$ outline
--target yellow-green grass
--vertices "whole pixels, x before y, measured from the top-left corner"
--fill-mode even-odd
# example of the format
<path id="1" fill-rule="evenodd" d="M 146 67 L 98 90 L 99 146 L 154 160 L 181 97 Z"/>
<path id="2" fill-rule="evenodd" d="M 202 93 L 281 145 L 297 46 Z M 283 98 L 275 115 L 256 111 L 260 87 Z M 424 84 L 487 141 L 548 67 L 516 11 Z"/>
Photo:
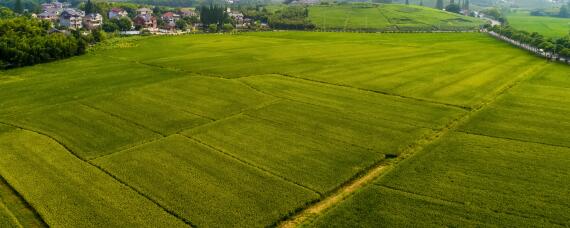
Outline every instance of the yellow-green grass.
<path id="1" fill-rule="evenodd" d="M 12 114 L 18 115 L 25 111 L 76 100 L 96 96 L 152 83 L 186 75 L 179 73 L 174 73 L 168 70 L 122 61 L 104 56 L 86 55 L 65 60 L 7 71 L 0 73 L 0 78 L 9 77 L 15 77 L 19 80 L 13 80 L 9 83 L 1 84 L 0 95 L 0 116 Z"/>
<path id="2" fill-rule="evenodd" d="M 366 122 L 370 121 L 379 122 L 396 122 L 400 125 L 405 125 L 414 126 L 425 128 L 437 129 L 442 127 L 451 120 L 465 111 L 459 108 L 425 102 L 393 96 L 388 96 L 368 91 L 315 82 L 299 79 L 289 78 L 285 76 L 275 75 L 264 75 L 262 76 L 249 77 L 240 79 L 249 85 L 268 94 L 285 99 L 322 106 L 335 109 L 341 112 L 345 115 L 351 116 Z"/>
<path id="3" fill-rule="evenodd" d="M 320 193 L 325 193 L 339 186 L 345 181 L 349 180 L 353 175 L 379 161 L 384 160 L 384 154 L 366 149 L 358 146 L 314 135 L 301 134 L 294 131 L 283 129 L 281 125 L 268 121 L 244 115 L 240 115 L 232 118 L 186 131 L 182 134 L 198 140 L 234 157 L 238 158 L 263 169 L 268 170 L 277 175 L 288 179 L 300 185 L 306 186 Z"/>
<path id="4" fill-rule="evenodd" d="M 133 122 L 159 133 L 163 135 L 173 134 L 181 130 L 198 126 L 212 121 L 206 117 L 202 117 L 184 110 L 178 106 L 174 106 L 160 99 L 153 99 L 146 96 L 145 92 L 139 92 L 129 91 L 120 94 L 108 95 L 91 98 L 81 102 L 84 104 L 110 114 Z"/>
<path id="5" fill-rule="evenodd" d="M 547 37 L 558 38 L 570 35 L 570 18 L 563 18 L 543 16 L 532 16 L 529 11 L 518 11 L 511 13 L 507 14 L 507 18 L 510 25 L 517 29 L 532 32 L 536 32 Z"/>
<path id="6" fill-rule="evenodd" d="M 563 66 L 559 65 L 550 67 L 530 79 L 511 91 L 490 107 L 474 116 L 461 130 L 472 133 L 513 139 L 560 146 L 570 147 L 570 117 L 568 114 L 570 111 L 570 84 L 568 81 L 568 69 Z"/>
<path id="7" fill-rule="evenodd" d="M 371 150 L 381 152 L 387 154 L 398 154 L 405 147 L 409 145 L 416 140 L 419 136 L 428 134 L 431 130 L 424 128 L 414 126 L 410 118 L 410 124 L 398 122 L 393 122 L 385 119 L 369 117 L 332 108 L 296 102 L 285 101 L 265 107 L 261 109 L 253 111 L 247 113 L 247 115 L 270 121 L 279 126 L 282 130 L 295 132 L 301 135 L 311 135 L 322 139 L 322 141 L 338 141 L 361 146 Z"/>
<path id="8" fill-rule="evenodd" d="M 344 203 L 331 210 L 314 222 L 311 226 L 326 227 L 428 226 L 472 226 L 535 227 L 568 226 L 570 219 L 568 212 L 570 200 L 567 184 L 570 180 L 570 148 L 555 147 L 538 144 L 459 133 L 453 133 L 409 160 L 405 161 L 394 170 L 381 178 L 372 186 L 363 189 Z"/>
<path id="9" fill-rule="evenodd" d="M 319 29 L 342 30 L 363 30 L 394 31 L 457 30 L 463 30 L 476 29 L 485 22 L 479 19 L 468 17 L 431 8 L 418 6 L 398 4 L 362 4 L 323 5 L 314 5 L 309 7 L 309 17 L 311 22 L 315 24 Z"/>
<path id="10" fill-rule="evenodd" d="M 48 225 L 55 227 L 181 227 L 186 225 L 150 201 L 93 166 L 85 163 L 74 156 L 54 141 L 47 137 L 33 132 L 21 130 L 15 130 L 0 135 L 0 175 L 34 207 Z"/>
<path id="11" fill-rule="evenodd" d="M 61 142 L 75 154 L 84 159 L 90 159 L 131 147 L 160 137 L 158 134 L 124 119 L 118 118 L 101 111 L 76 103 L 65 104 L 53 106 L 13 117 L 10 121 L 21 127 L 43 133 L 51 136 Z"/>
<path id="12" fill-rule="evenodd" d="M 4 204 L 0 201 L 0 227 L 11 228 L 16 228 L 23 227 L 19 223 L 15 216 L 8 210 Z"/>
<path id="13" fill-rule="evenodd" d="M 134 90 L 136 94 L 155 101 L 159 101 L 187 112 L 207 118 L 216 120 L 240 113 L 245 110 L 261 106 L 274 101 L 276 98 L 259 92 L 238 81 L 213 77 L 186 77 L 184 78 L 154 84 Z"/>
<path id="14" fill-rule="evenodd" d="M 112 50 L 104 53 L 126 60 L 137 61 L 172 69 L 231 78 L 276 73 L 381 92 L 395 94 L 464 106 L 471 106 L 535 65 L 541 64 L 538 58 L 500 42 L 484 34 L 473 33 L 457 34 L 362 34 L 340 33 L 277 32 L 273 33 L 251 33 L 233 36 L 225 35 L 201 35 L 176 38 L 164 37 L 147 39 L 139 42 L 137 48 Z M 167 48 L 172 51 L 158 53 L 154 50 Z"/>
<path id="15" fill-rule="evenodd" d="M 275 176 L 262 170 L 250 166 L 180 135 L 174 135 L 159 141 L 101 158 L 94 161 L 102 167 L 141 191 L 150 195 L 159 202 L 189 220 L 198 227 L 259 227 L 268 226 L 307 203 L 319 197 L 316 193 Z"/>
<path id="16" fill-rule="evenodd" d="M 256 223 L 270 225 L 318 197 L 329 193 L 385 158 L 386 154 L 397 154 L 401 149 L 423 141 L 429 132 L 438 131 L 514 81 L 546 64 L 543 60 L 482 34 L 374 34 L 287 32 L 269 32 L 234 35 L 199 35 L 141 38 L 119 48 L 100 48 L 90 54 L 58 62 L 0 72 L 0 124 L 0 151 L 0 174 L 41 216 L 49 226 L 59 227 L 108 226 L 183 226 L 182 220 L 201 226 L 232 226 L 232 222 L 245 226 Z M 217 195 L 194 198 L 202 188 L 189 188 L 184 184 L 221 178 L 228 172 L 246 180 L 238 182 L 232 180 L 210 183 Z M 540 73 L 526 82 L 548 87 L 568 80 L 562 77 Z M 250 189 L 243 185 L 262 179 L 286 188 L 294 186 L 292 195 L 283 195 L 255 182 Z M 225 202 L 209 207 L 216 196 L 227 197 L 237 203 L 224 207 Z M 200 162 L 205 160 L 229 163 L 227 169 Z M 6 205 L 23 226 L 30 224 L 11 207 Z M 109 175 L 97 168 L 93 161 L 104 165 Z M 190 159 L 196 153 L 204 153 L 210 156 Z M 554 75 L 564 74 L 566 68 L 559 68 Z M 16 126 L 41 133 L 32 133 L 9 125 Z M 246 197 L 238 194 L 248 188 Z M 180 153 L 189 157 L 173 158 Z M 261 201 L 271 201 L 270 205 L 262 205 Z M 195 174 L 203 179 L 190 179 Z"/>

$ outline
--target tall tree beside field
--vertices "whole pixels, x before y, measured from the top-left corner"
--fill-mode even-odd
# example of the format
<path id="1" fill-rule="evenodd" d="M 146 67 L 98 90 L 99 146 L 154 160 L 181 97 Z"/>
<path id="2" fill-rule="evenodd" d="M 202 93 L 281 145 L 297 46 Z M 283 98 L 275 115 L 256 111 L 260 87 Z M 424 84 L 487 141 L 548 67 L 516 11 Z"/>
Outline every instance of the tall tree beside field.
<path id="1" fill-rule="evenodd" d="M 23 6 L 21 0 L 16 0 L 15 3 L 14 8 L 14 12 L 19 14 L 23 13 Z"/>
<path id="2" fill-rule="evenodd" d="M 423 4 L 423 0 L 421 0 L 419 4 L 421 6 L 425 5 Z"/>
<path id="3" fill-rule="evenodd" d="M 405 3 L 407 5 L 409 5 L 409 0 L 406 0 Z"/>
<path id="4" fill-rule="evenodd" d="M 444 6 L 443 0 L 437 0 L 436 4 L 436 8 L 440 10 L 441 10 L 445 7 Z"/>
<path id="5" fill-rule="evenodd" d="M 89 14 L 94 13 L 94 6 L 92 2 L 90 1 L 92 0 L 88 0 L 85 5 L 85 14 Z"/>
<path id="6" fill-rule="evenodd" d="M 570 17 L 570 15 L 569 10 L 567 6 L 563 6 L 560 8 L 559 17 L 565 18 Z"/>
<path id="7" fill-rule="evenodd" d="M 469 10 L 469 6 L 470 4 L 469 0 L 464 0 L 463 9 L 468 10 Z"/>

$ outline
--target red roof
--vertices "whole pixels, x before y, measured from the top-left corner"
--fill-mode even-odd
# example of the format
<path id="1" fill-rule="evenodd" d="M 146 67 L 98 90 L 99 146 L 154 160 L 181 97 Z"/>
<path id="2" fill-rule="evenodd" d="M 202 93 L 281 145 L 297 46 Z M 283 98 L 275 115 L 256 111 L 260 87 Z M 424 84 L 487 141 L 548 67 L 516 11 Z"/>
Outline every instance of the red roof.
<path id="1" fill-rule="evenodd" d="M 112 8 L 111 11 L 117 13 L 118 13 L 125 11 L 121 8 Z"/>

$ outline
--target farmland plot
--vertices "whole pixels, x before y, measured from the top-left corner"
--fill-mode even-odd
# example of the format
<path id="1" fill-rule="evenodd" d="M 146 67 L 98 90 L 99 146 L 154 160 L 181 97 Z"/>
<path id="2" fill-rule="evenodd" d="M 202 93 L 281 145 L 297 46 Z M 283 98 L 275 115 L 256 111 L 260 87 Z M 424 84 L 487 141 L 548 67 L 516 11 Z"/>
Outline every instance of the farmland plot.
<path id="1" fill-rule="evenodd" d="M 130 122 L 110 115 L 95 109 L 76 103 L 70 103 L 66 104 L 54 106 L 14 117 L 9 120 L 20 126 L 50 135 L 59 141 L 63 142 L 70 150 L 85 159 L 90 159 L 124 149 L 140 143 L 158 138 L 160 135 L 149 130 L 136 125 Z"/>
<path id="2" fill-rule="evenodd" d="M 381 225 L 392 226 L 412 225 L 419 226 L 488 226 L 493 225 L 509 227 L 534 226 L 540 227 L 569 226 L 570 194 L 567 184 L 570 180 L 570 149 L 567 143 L 570 139 L 567 113 L 569 93 L 565 66 L 551 64 L 513 88 L 472 117 L 455 132 L 429 147 L 416 156 L 405 161 L 392 172 L 376 181 L 375 185 L 365 188 L 347 201 L 318 219 L 311 225 L 328 227 L 335 225 L 377 226 Z"/>
<path id="3" fill-rule="evenodd" d="M 45 136 L 28 131 L 16 130 L 0 135 L 0 174 L 32 205 L 49 225 L 57 227 L 123 227 L 127 226 L 148 227 L 182 227 L 186 225 L 148 200 L 93 166 L 87 164 L 75 157 L 63 147 Z"/>
<path id="4" fill-rule="evenodd" d="M 316 221 L 313 225 L 318 227 L 345 226 L 399 226 L 404 225 L 431 226 L 435 225 L 474 226 L 485 226 L 494 225 L 510 227 L 531 226 L 568 226 L 570 194 L 567 184 L 570 180 L 570 170 L 568 164 L 570 160 L 570 149 L 461 133 L 454 133 L 415 157 L 402 163 L 397 169 L 377 181 L 375 185 L 366 188 L 359 192 L 352 198 Z"/>
<path id="5" fill-rule="evenodd" d="M 16 218 L 12 214 L 1 201 L 0 203 L 0 227 L 13 228 L 23 227 L 18 223 L 18 222 Z"/>
<path id="6" fill-rule="evenodd" d="M 250 166 L 180 135 L 175 135 L 156 142 L 101 158 L 95 160 L 95 162 L 136 188 L 148 194 L 159 202 L 189 220 L 195 225 L 199 226 L 220 227 L 268 226 L 306 203 L 318 198 L 318 194 L 263 171 Z"/>
<path id="7" fill-rule="evenodd" d="M 112 50 L 108 54 L 117 58 L 139 61 L 146 64 L 183 72 L 191 72 L 228 78 L 242 77 L 269 74 L 281 74 L 316 81 L 399 95 L 455 105 L 471 107 L 483 98 L 499 89 L 505 84 L 541 63 L 534 57 L 521 50 L 514 49 L 487 36 L 480 34 L 447 34 L 439 39 L 432 35 L 420 34 L 384 34 L 380 35 L 344 34 L 334 34 L 304 33 L 251 33 L 233 36 L 225 35 L 208 36 L 198 35 L 174 40 L 163 37 L 149 39 L 141 41 L 136 49 Z M 163 48 L 164 42 L 171 42 L 176 51 L 156 54 L 154 50 Z"/>
<path id="8" fill-rule="evenodd" d="M 284 130 L 280 125 L 264 120 L 243 115 L 193 129 L 182 133 L 188 136 L 261 168 L 272 172 L 281 177 L 289 179 L 300 185 L 306 186 L 320 193 L 324 193 L 338 186 L 357 172 L 383 159 L 383 154 L 343 142 L 331 140 L 323 137 L 301 134 L 297 132 Z"/>
<path id="9" fill-rule="evenodd" d="M 543 117 L 565 120 L 566 100 L 567 78 L 554 76 L 567 72 L 565 68 L 542 74 L 541 67 L 549 64 L 481 34 L 377 34 L 269 32 L 234 35 L 199 35 L 142 38 L 134 44 L 62 61 L 2 72 L 0 87 L 0 174 L 38 213 L 47 225 L 56 227 L 133 226 L 175 227 L 180 226 L 270 226 L 330 194 L 372 167 L 393 161 L 385 159 L 417 146 L 465 116 L 484 99 L 506 88 L 518 79 L 539 72 L 536 76 L 507 92 L 502 102 L 516 112 L 544 109 Z M 359 210 L 369 212 L 361 224 L 374 224 L 378 212 L 390 224 L 432 224 L 428 217 L 448 218 L 443 225 L 492 223 L 501 224 L 524 217 L 519 224 L 564 224 L 565 214 L 561 212 L 545 213 L 551 209 L 564 211 L 564 189 L 555 182 L 567 178 L 565 167 L 556 167 L 567 161 L 557 147 L 457 133 L 429 149 L 443 155 L 432 167 L 429 155 L 426 162 L 410 161 L 362 192 L 372 199 Z M 558 138 L 531 140 L 529 131 L 517 132 L 502 130 L 499 122 L 506 117 L 499 113 L 481 121 L 483 128 L 467 123 L 460 131 L 482 134 L 501 133 L 494 137 L 523 139 L 547 144 L 564 145 L 565 133 Z M 315 223 L 322 226 L 336 219 L 357 219 L 350 206 L 340 205 Z M 476 197 L 492 197 L 485 186 L 500 186 L 497 197 L 479 201 L 474 209 L 452 200 L 474 203 Z M 565 131 L 565 122 L 557 127 L 545 120 L 537 132 Z M 504 204 L 511 201 L 519 205 L 515 215 L 504 215 L 489 211 L 511 210 Z M 553 188 L 528 197 L 519 191 L 522 187 L 538 191 L 554 181 Z M 441 181 L 441 175 L 457 175 L 465 180 L 456 185 Z M 478 170 L 486 167 L 487 160 L 499 170 L 480 178 Z M 506 176 L 514 176 L 514 195 L 507 195 Z M 536 169 L 518 173 L 531 160 L 540 160 Z M 411 179 L 420 183 L 416 189 L 400 173 L 412 172 Z M 520 97 L 527 90 L 538 95 L 533 100 Z M 419 216 L 420 201 L 428 211 Z M 14 213 L 21 224 L 27 224 L 26 219 Z M 544 174 L 539 168 L 559 171 Z M 473 199 L 455 198 L 471 194 Z M 446 184 L 444 192 L 435 185 Z M 474 117 L 486 115 L 486 108 Z M 540 205 L 541 196 L 549 201 Z M 535 188 L 528 185 L 537 178 Z M 534 213 L 531 206 L 542 207 Z M 528 154 L 519 148 L 530 148 Z M 532 106 L 517 110 L 520 105 Z"/>

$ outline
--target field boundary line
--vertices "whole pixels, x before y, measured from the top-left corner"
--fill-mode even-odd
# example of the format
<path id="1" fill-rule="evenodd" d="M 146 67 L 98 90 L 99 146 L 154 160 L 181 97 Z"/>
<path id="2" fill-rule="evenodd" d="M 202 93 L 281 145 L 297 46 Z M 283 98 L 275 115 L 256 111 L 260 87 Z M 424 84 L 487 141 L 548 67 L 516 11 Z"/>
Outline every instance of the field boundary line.
<path id="1" fill-rule="evenodd" d="M 105 114 L 117 119 L 119 119 L 132 124 L 146 130 L 150 131 L 163 137 L 166 137 L 166 135 L 162 133 L 152 129 L 151 128 L 144 125 L 128 119 L 121 116 L 105 110 L 98 108 L 94 106 L 79 102 L 79 104 L 86 107 Z"/>
<path id="2" fill-rule="evenodd" d="M 368 184 L 372 181 L 379 178 L 393 169 L 397 168 L 400 163 L 407 160 L 421 152 L 425 152 L 424 148 L 429 146 L 441 139 L 450 132 L 456 131 L 460 125 L 466 122 L 475 114 L 497 100 L 498 97 L 506 93 L 512 88 L 519 84 L 524 78 L 541 69 L 547 66 L 544 62 L 534 66 L 527 70 L 487 96 L 478 104 L 473 106 L 471 110 L 448 122 L 448 124 L 442 128 L 433 132 L 411 144 L 406 148 L 400 150 L 399 156 L 391 160 L 388 164 L 378 163 L 365 170 L 363 174 L 359 176 L 357 175 L 353 180 L 346 182 L 343 186 L 332 193 L 322 200 L 309 205 L 298 213 L 278 223 L 278 227 L 285 228 L 296 227 L 308 223 L 311 219 L 316 217 L 340 203 L 360 189 Z M 388 166 L 384 169 L 379 168 L 383 166 Z M 363 179 L 366 181 L 361 181 Z"/>
<path id="3" fill-rule="evenodd" d="M 266 95 L 274 96 L 276 98 L 284 100 L 284 101 L 295 102 L 304 104 L 318 107 L 323 108 L 333 109 L 343 113 L 347 113 L 351 114 L 362 115 L 370 117 L 372 115 L 360 112 L 353 112 L 339 109 L 339 108 L 333 106 L 329 106 L 321 104 L 318 104 L 287 97 L 269 94 Z M 423 126 L 406 122 L 396 120 L 392 120 L 387 118 L 374 116 L 373 118 L 380 119 L 409 126 L 412 127 L 422 128 L 427 129 L 434 130 L 438 129 L 431 126 Z M 235 79 L 238 80 L 245 84 L 246 84 L 256 90 L 262 91 L 249 84 L 248 83 L 243 81 L 238 78 Z M 264 76 L 262 75 L 256 75 L 262 77 Z M 265 93 L 267 92 L 262 92 Z"/>
<path id="4" fill-rule="evenodd" d="M 168 214 L 178 219 L 187 225 L 191 227 L 196 227 L 192 222 L 186 219 L 179 215 L 174 211 L 167 208 L 163 206 L 157 201 L 143 192 L 138 190 L 108 171 L 104 169 L 95 163 L 88 160 L 82 158 L 71 150 L 71 149 L 57 139 L 49 135 L 42 132 L 29 129 L 13 124 L 4 122 L 0 122 L 2 124 L 11 126 L 21 130 L 35 133 L 46 137 L 55 142 L 62 147 L 69 153 L 80 161 L 84 162 L 94 167 L 100 171 L 107 175 L 119 183 L 119 184 L 124 186 L 133 191 L 144 198 L 148 200 L 156 206 L 161 209 Z"/>
<path id="5" fill-rule="evenodd" d="M 32 204 L 26 200 L 24 196 L 17 191 L 1 174 L 0 176 L 0 185 L 3 185 L 7 187 L 12 193 L 20 202 L 24 208 L 29 211 L 29 212 L 36 222 L 38 222 L 41 227 L 49 227 L 42 215 L 38 213 L 38 211 L 34 208 Z M 8 205 L 0 198 L 0 203 L 4 203 L 5 206 L 8 211 L 15 217 L 19 224 L 23 227 L 22 223 L 19 219 L 18 216 L 15 216 L 14 211 L 13 213 Z"/>
<path id="6" fill-rule="evenodd" d="M 233 159 L 243 164 L 248 166 L 259 170 L 265 173 L 283 180 L 284 181 L 288 182 L 303 188 L 312 192 L 322 197 L 322 193 L 312 188 L 296 182 L 286 177 L 284 177 L 262 167 L 256 165 L 229 153 L 223 150 L 208 144 L 194 137 L 181 134 L 177 134 L 184 137 L 200 145 L 215 151 Z"/>
<path id="7" fill-rule="evenodd" d="M 374 186 L 396 192 L 401 194 L 413 196 L 418 198 L 421 200 L 436 201 L 432 203 L 450 204 L 456 206 L 463 207 L 465 204 L 455 201 L 443 199 L 436 197 L 425 195 L 407 191 L 397 188 L 376 183 L 372 183 Z M 474 209 L 485 212 L 489 212 L 495 214 L 500 214 L 520 218 L 530 219 L 534 218 L 527 215 L 516 213 L 512 213 L 508 211 L 499 211 L 472 205 L 468 205 L 470 209 Z M 542 217 L 540 217 L 550 223 L 562 226 L 566 226 L 566 224 L 562 224 Z"/>
<path id="8" fill-rule="evenodd" d="M 379 94 L 404 99 L 439 105 L 452 107 L 461 109 L 469 111 L 473 109 L 472 107 L 453 104 L 426 99 L 406 96 L 388 92 L 368 89 L 361 88 L 348 85 L 344 84 L 334 83 L 323 81 L 312 79 L 305 78 L 288 74 L 280 73 L 270 73 L 264 75 L 272 75 L 279 76 L 287 78 L 292 78 L 305 81 L 326 85 L 346 88 L 356 90 L 363 92 Z M 263 75 L 258 75 L 261 76 Z"/>
<path id="9" fill-rule="evenodd" d="M 492 138 L 505 140 L 508 141 L 514 141 L 524 143 L 536 144 L 546 146 L 562 148 L 566 149 L 570 149 L 570 146 L 557 145 L 548 143 L 538 142 L 520 139 L 512 138 L 511 137 L 497 136 L 489 135 L 481 133 L 474 132 L 463 130 L 457 130 L 457 132 L 477 136 Z"/>
<path id="10" fill-rule="evenodd" d="M 370 148 L 356 144 L 345 141 L 340 139 L 331 138 L 327 140 L 329 140 L 334 141 L 338 143 L 349 145 L 381 155 L 385 155 L 385 154 L 372 148 Z M 256 116 L 246 113 L 242 115 L 261 121 L 268 122 L 268 124 L 275 125 L 279 127 L 282 126 L 286 125 L 286 124 L 276 121 Z M 300 131 L 304 133 L 309 133 L 305 131 L 307 130 L 300 129 L 296 127 L 289 127 L 297 131 Z M 291 133 L 302 137 L 304 136 L 296 132 L 290 131 L 289 132 Z"/>

